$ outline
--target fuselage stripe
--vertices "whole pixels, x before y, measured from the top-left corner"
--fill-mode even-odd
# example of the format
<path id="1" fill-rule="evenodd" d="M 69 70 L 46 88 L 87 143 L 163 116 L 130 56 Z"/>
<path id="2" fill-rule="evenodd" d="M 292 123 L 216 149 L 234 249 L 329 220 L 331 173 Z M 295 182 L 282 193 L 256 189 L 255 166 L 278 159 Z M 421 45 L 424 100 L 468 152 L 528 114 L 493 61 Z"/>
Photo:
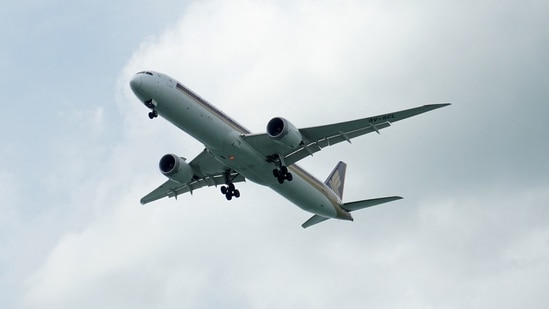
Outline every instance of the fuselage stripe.
<path id="1" fill-rule="evenodd" d="M 222 112 L 193 92 L 178 82 L 176 88 L 181 91 L 185 94 L 192 98 L 203 107 L 212 113 L 218 116 L 220 119 L 228 124 L 240 133 L 243 134 L 249 134 L 250 132 L 245 128 L 234 120 Z"/>

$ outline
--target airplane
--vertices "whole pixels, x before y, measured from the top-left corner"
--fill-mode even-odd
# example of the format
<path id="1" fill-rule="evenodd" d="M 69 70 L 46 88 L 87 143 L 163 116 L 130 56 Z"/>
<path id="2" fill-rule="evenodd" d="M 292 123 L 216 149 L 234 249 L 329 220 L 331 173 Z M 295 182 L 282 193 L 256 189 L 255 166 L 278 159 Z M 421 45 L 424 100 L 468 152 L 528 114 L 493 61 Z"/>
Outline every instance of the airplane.
<path id="1" fill-rule="evenodd" d="M 130 87 L 139 100 L 150 110 L 148 118 L 152 119 L 161 116 L 202 143 L 206 148 L 189 162 L 183 157 L 172 154 L 166 154 L 159 160 L 159 169 L 168 180 L 140 200 L 143 205 L 165 197 L 176 197 L 185 193 L 189 193 L 206 186 L 220 186 L 220 190 L 227 200 L 240 197 L 240 192 L 234 184 L 248 180 L 270 188 L 304 210 L 314 215 L 301 226 L 306 228 L 330 219 L 354 221 L 351 212 L 361 209 L 401 199 L 399 195 L 349 202 L 342 202 L 347 164 L 339 162 L 326 180 L 322 182 L 298 166 L 297 162 L 329 146 L 345 141 L 350 143 L 353 138 L 389 127 L 394 122 L 449 105 L 449 103 L 426 105 L 390 113 L 339 123 L 299 129 L 286 119 L 281 117 L 274 117 L 267 124 L 266 133 L 252 133 L 234 120 L 176 80 L 162 73 L 151 71 L 143 71 L 137 73 L 130 81 Z"/>

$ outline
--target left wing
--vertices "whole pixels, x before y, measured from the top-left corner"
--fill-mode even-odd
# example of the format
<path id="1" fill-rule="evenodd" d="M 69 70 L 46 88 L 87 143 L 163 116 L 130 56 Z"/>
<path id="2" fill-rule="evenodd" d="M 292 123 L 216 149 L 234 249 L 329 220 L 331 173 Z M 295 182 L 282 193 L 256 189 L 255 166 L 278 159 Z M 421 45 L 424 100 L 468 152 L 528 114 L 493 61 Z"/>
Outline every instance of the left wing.
<path id="1" fill-rule="evenodd" d="M 349 142 L 354 138 L 368 133 L 375 132 L 379 133 L 379 130 L 388 127 L 394 122 L 408 118 L 429 111 L 446 106 L 451 104 L 431 104 L 391 113 L 350 121 L 333 124 L 314 127 L 299 129 L 303 139 L 301 146 L 296 149 L 292 149 L 273 141 L 266 133 L 258 134 L 243 135 L 242 138 L 260 153 L 266 157 L 277 155 L 281 157 L 286 165 L 290 165 L 326 147 L 345 141 Z"/>
<path id="2" fill-rule="evenodd" d="M 228 168 L 216 160 L 211 154 L 205 150 L 189 163 L 194 173 L 193 179 L 188 183 L 183 184 L 172 180 L 168 180 L 160 186 L 145 196 L 140 201 L 143 205 L 165 197 L 173 197 L 177 198 L 177 196 L 188 192 L 192 193 L 195 190 L 207 186 L 214 186 L 221 185 L 226 183 L 227 173 Z M 228 176 L 233 183 L 245 181 L 245 178 L 239 174 L 233 171 Z"/>

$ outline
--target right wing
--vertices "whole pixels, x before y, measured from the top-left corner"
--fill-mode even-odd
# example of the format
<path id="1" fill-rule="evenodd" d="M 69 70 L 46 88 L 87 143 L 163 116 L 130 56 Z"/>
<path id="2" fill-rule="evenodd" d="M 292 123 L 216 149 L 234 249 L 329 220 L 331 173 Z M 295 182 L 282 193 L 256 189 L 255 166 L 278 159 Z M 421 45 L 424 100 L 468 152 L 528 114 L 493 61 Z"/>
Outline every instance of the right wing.
<path id="1" fill-rule="evenodd" d="M 216 160 L 211 154 L 205 150 L 189 163 L 194 173 L 193 179 L 189 182 L 183 184 L 169 179 L 160 186 L 145 196 L 140 201 L 143 205 L 165 197 L 173 197 L 177 198 L 177 196 L 188 192 L 192 193 L 195 190 L 207 186 L 213 186 L 222 185 L 226 183 L 227 172 L 228 168 Z M 245 181 L 245 178 L 234 171 L 230 173 L 229 177 L 233 183 Z"/>
<path id="2" fill-rule="evenodd" d="M 290 165 L 329 146 L 345 141 L 350 142 L 351 139 L 368 133 L 375 132 L 379 133 L 379 130 L 388 127 L 394 122 L 401 120 L 442 107 L 450 104 L 431 104 L 400 111 L 356 120 L 321 126 L 298 129 L 304 139 L 302 145 L 296 149 L 291 149 L 273 141 L 266 133 L 258 134 L 243 135 L 243 139 L 251 145 L 256 150 L 267 158 L 273 155 L 278 155 L 282 157 L 286 165 Z"/>

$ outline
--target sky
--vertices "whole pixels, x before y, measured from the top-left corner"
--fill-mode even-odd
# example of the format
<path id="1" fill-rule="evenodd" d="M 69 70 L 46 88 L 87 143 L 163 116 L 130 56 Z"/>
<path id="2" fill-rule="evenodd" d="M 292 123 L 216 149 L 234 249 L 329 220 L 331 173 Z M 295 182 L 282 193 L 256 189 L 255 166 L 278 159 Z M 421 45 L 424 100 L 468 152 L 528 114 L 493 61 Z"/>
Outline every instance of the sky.
<path id="1" fill-rule="evenodd" d="M 0 125 L 0 196 L 0 307 L 5 308 L 515 308 L 545 308 L 549 300 L 549 126 L 549 56 L 549 2 L 545 1 L 284 1 L 253 0 L 155 1 L 109 1 L 23 0 L 2 8 L 0 17 L 5 26 L 0 28 L 0 76 L 4 115 Z M 345 202 L 397 194 L 405 199 L 354 213 L 355 222 L 330 220 L 305 230 L 299 226 L 311 216 L 265 187 L 249 182 L 238 185 L 242 197 L 228 203 L 215 187 L 141 206 L 138 200 L 165 180 L 156 167 L 161 156 L 170 152 L 192 159 L 204 146 L 159 117 L 149 121 L 146 108 L 133 95 L 127 82 L 140 70 L 155 70 L 172 76 L 254 132 L 263 132 L 271 117 L 282 116 L 301 128 L 366 117 L 430 103 L 452 102 L 451 106 L 399 122 L 384 130 L 329 148 L 299 163 L 322 181 L 340 159 L 348 164 L 344 198 Z"/>

